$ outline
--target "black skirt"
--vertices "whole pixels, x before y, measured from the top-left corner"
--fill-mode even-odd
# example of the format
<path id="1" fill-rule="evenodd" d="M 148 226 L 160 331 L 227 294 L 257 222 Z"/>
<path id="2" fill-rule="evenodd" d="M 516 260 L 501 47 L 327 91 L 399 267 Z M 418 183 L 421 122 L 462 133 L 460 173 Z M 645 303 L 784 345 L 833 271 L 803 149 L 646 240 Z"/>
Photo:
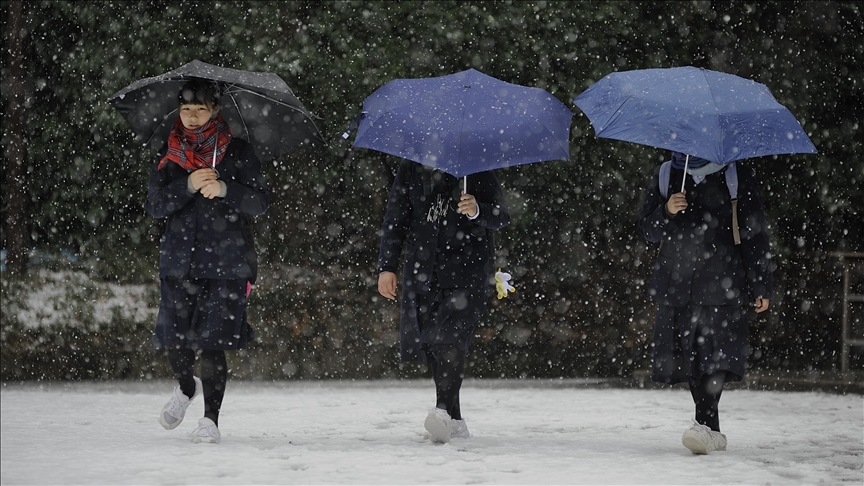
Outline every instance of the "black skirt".
<path id="1" fill-rule="evenodd" d="M 428 293 L 415 292 L 410 289 L 403 289 L 400 316 L 400 359 L 405 362 L 426 362 L 425 350 L 434 345 L 452 345 L 460 348 L 467 354 L 472 336 L 486 309 L 488 297 L 488 288 L 485 284 L 468 287 L 448 288 L 440 288 L 434 280 Z"/>
<path id="2" fill-rule="evenodd" d="M 726 306 L 714 306 L 692 304 L 680 307 L 658 305 L 655 319 L 652 376 L 652 381 L 670 384 L 688 382 L 695 385 L 700 383 L 702 376 L 721 371 L 727 371 L 727 381 L 740 381 L 744 376 L 748 351 L 749 328 L 745 307 L 736 305 Z"/>
<path id="3" fill-rule="evenodd" d="M 161 299 L 153 338 L 154 346 L 158 349 L 163 347 L 174 348 L 212 350 L 234 350 L 246 348 L 249 342 L 255 340 L 255 333 L 247 321 L 247 279 L 234 279 L 230 280 L 214 279 L 176 278 L 166 277 L 161 279 Z"/>

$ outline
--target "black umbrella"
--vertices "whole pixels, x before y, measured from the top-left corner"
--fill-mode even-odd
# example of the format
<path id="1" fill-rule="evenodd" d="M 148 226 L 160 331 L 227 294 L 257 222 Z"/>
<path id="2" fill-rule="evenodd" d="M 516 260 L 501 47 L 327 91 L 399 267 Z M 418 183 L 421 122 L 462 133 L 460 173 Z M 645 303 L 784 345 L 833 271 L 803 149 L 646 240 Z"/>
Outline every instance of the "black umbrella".
<path id="1" fill-rule="evenodd" d="M 220 67 L 195 60 L 167 73 L 134 82 L 109 98 L 109 103 L 117 109 L 129 123 L 137 137 L 153 149 L 159 149 L 165 143 L 178 115 L 177 96 L 184 82 L 195 78 L 213 81 L 218 85 L 221 95 L 220 112 L 236 137 L 245 139 L 253 145 L 256 154 L 262 162 L 273 159 L 300 148 L 314 144 L 326 144 L 313 120 L 313 116 L 302 104 L 282 78 L 273 73 L 252 72 Z"/>

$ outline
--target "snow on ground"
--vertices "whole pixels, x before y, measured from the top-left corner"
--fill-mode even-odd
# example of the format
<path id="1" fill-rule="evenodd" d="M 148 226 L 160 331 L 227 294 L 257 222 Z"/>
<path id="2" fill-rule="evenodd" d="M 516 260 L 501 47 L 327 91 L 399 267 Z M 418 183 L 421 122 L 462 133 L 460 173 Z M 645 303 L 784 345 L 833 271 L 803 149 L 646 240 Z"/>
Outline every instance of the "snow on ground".
<path id="1" fill-rule="evenodd" d="M 431 382 L 420 380 L 354 382 L 230 382 L 220 419 L 222 444 L 193 444 L 185 438 L 203 412 L 203 402 L 197 398 L 180 428 L 166 432 L 156 420 L 174 385 L 169 382 L 39 383 L 1 384 L 2 435 L 1 484 L 594 484 L 864 484 L 864 396 L 732 389 L 724 392 L 721 402 L 721 425 L 729 440 L 728 451 L 694 457 L 679 441 L 692 416 L 691 398 L 685 389 L 621 389 L 586 386 L 587 381 L 466 381 L 462 396 L 464 415 L 474 437 L 439 446 L 427 440 L 422 423 L 434 397 Z"/>

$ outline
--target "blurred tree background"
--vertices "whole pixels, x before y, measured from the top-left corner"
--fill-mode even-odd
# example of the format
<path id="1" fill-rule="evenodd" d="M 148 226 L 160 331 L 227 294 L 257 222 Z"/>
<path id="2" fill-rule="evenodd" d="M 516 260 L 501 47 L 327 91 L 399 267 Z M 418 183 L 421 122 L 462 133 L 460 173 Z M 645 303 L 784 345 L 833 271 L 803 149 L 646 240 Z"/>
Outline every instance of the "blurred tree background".
<path id="1" fill-rule="evenodd" d="M 27 286 L 34 270 L 60 259 L 100 281 L 121 284 L 156 284 L 161 223 L 143 211 L 152 153 L 141 148 L 124 121 L 105 100 L 131 82 L 174 69 L 194 59 L 227 67 L 278 73 L 313 114 L 329 146 L 307 149 L 267 164 L 265 171 L 273 196 L 271 209 L 255 223 L 262 275 L 250 302 L 250 320 L 263 336 L 239 358 L 252 376 L 304 378 L 410 376 L 418 372 L 397 363 L 397 306 L 378 298 L 375 273 L 380 222 L 398 159 L 372 151 L 354 150 L 340 136 L 359 112 L 364 98 L 393 78 L 440 76 L 472 68 L 509 82 L 546 89 L 574 110 L 569 160 L 522 166 L 499 171 L 515 217 L 496 237 L 498 266 L 513 274 L 517 291 L 505 300 L 493 299 L 474 341 L 469 375 L 493 377 L 625 376 L 650 365 L 652 305 L 644 293 L 656 249 L 639 238 L 635 223 L 647 179 L 667 156 L 663 150 L 595 137 L 589 122 L 571 100 L 609 72 L 690 65 L 734 74 L 766 84 L 780 103 L 793 111 L 820 154 L 767 157 L 745 161 L 757 171 L 771 226 L 778 292 L 768 314 L 752 318 L 750 367 L 768 370 L 830 370 L 839 368 L 841 268 L 831 252 L 864 252 L 864 151 L 860 112 L 864 102 L 864 19 L 858 2 L 742 1 L 579 2 L 537 1 L 88 1 L 4 1 L 2 248 L 8 249 L 3 277 L 3 377 L 78 377 L 166 375 L 164 366 L 129 374 L 129 356 L 152 355 L 148 325 L 125 325 L 131 336 L 113 347 L 79 314 L 77 346 L 44 337 L 10 313 L 15 286 Z M 57 373 L 21 363 L 23 350 L 56 362 Z M 81 348 L 102 356 L 100 360 L 80 360 Z M 853 351 L 853 364 L 862 369 L 862 354 Z M 24 133 L 23 151 L 14 134 Z"/>

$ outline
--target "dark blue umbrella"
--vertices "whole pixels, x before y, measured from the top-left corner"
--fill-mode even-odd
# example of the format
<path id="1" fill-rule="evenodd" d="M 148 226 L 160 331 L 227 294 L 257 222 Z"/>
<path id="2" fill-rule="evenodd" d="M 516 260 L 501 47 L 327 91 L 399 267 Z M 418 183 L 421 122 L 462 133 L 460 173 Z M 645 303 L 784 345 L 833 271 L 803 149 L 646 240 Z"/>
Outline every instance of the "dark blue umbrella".
<path id="1" fill-rule="evenodd" d="M 446 172 L 456 177 L 511 166 L 551 160 L 569 160 L 569 130 L 573 112 L 545 90 L 508 83 L 472 69 L 453 74 L 434 78 L 391 80 L 364 100 L 363 109 L 357 120 L 357 133 L 353 146 L 371 149 L 411 160 Z M 342 137 L 348 138 L 351 128 Z"/>
<path id="2" fill-rule="evenodd" d="M 573 101 L 589 118 L 597 136 L 668 149 L 723 164 L 737 160 L 776 154 L 813 153 L 817 150 L 789 110 L 777 102 L 765 85 L 733 75 L 694 67 L 680 67 L 664 69 L 648 69 L 611 73 L 587 89 Z"/>

